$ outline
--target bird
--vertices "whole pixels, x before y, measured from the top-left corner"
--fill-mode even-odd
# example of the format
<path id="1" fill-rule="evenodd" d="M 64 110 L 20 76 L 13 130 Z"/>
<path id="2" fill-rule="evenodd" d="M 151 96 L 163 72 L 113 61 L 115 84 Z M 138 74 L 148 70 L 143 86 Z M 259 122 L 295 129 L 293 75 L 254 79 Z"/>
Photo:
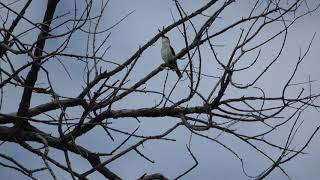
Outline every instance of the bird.
<path id="1" fill-rule="evenodd" d="M 183 77 L 182 76 L 182 74 L 178 68 L 177 62 L 175 61 L 174 60 L 175 55 L 176 55 L 174 50 L 170 44 L 170 41 L 168 37 L 164 35 L 163 34 L 162 39 L 161 56 L 164 61 L 168 66 L 171 69 L 175 71 L 179 78 Z"/>

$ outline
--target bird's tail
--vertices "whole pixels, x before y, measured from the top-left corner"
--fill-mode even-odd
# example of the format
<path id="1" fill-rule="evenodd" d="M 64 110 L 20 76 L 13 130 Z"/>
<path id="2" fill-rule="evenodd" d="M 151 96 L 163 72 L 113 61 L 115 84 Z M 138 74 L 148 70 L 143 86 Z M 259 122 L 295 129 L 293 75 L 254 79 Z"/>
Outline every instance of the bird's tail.
<path id="1" fill-rule="evenodd" d="M 175 68 L 175 71 L 179 78 L 183 77 L 182 76 L 182 74 L 179 69 Z"/>
<path id="2" fill-rule="evenodd" d="M 172 62 L 172 64 L 171 62 L 169 67 L 171 67 L 169 68 L 175 71 L 179 78 L 183 77 L 182 76 L 182 74 L 179 69 L 176 62 Z"/>

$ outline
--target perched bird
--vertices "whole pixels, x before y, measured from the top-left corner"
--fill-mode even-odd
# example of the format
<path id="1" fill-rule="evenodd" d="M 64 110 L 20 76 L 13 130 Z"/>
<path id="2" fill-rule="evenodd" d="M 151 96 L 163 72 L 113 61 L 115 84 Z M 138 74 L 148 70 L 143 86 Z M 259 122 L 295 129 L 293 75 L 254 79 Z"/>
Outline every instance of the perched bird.
<path id="1" fill-rule="evenodd" d="M 162 41 L 161 56 L 164 61 L 168 66 L 171 69 L 175 71 L 179 78 L 183 77 L 182 76 L 182 75 L 178 68 L 177 63 L 178 62 L 174 61 L 175 53 L 173 48 L 171 47 L 169 38 L 163 35 L 162 37 Z"/>

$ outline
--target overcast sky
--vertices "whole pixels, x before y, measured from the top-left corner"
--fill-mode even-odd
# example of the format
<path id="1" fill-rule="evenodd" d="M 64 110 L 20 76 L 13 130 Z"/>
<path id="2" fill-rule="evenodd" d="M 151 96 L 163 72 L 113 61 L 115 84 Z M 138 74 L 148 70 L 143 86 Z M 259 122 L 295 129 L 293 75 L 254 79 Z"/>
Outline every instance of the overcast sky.
<path id="1" fill-rule="evenodd" d="M 158 29 L 171 24 L 173 22 L 170 11 L 177 15 L 174 3 L 170 0 L 110 0 L 101 28 L 109 27 L 130 12 L 136 10 L 131 15 L 113 30 L 108 43 L 111 47 L 107 55 L 108 59 L 119 62 L 123 62 L 129 57 L 141 46 L 158 33 Z M 298 59 L 300 48 L 305 51 L 315 32 L 317 33 L 309 53 L 293 82 L 300 82 L 307 81 L 309 76 L 313 79 L 319 79 L 320 75 L 319 67 L 320 45 L 320 12 L 319 10 L 299 20 L 289 31 L 288 40 L 280 59 L 257 85 L 264 87 L 268 95 L 281 95 L 281 87 L 292 71 L 294 66 Z M 169 137 L 176 139 L 176 142 L 160 141 L 147 142 L 140 150 L 155 162 L 154 164 L 147 162 L 135 153 L 130 153 L 107 167 L 124 179 L 134 179 L 146 173 L 162 173 L 168 177 L 175 177 L 193 165 L 193 161 L 189 155 L 185 146 L 188 142 L 190 133 L 187 129 L 182 127 Z M 229 152 L 222 147 L 205 139 L 193 136 L 192 149 L 199 162 L 198 166 L 182 179 L 230 179 L 248 179 L 242 171 L 240 162 Z M 319 167 L 320 157 L 320 135 L 317 135 L 306 150 L 307 154 L 298 157 L 283 166 L 292 179 L 317 179 L 320 175 Z M 65 64 L 69 71 L 72 79 L 68 78 L 62 67 L 56 62 L 49 62 L 46 66 L 52 73 L 51 77 L 57 92 L 66 96 L 73 97 L 77 95 L 83 84 L 82 76 L 83 65 L 65 60 Z M 229 136 L 222 136 L 220 140 L 238 152 L 240 156 L 244 158 L 245 167 L 249 175 L 256 175 L 271 163 L 260 156 L 251 148 Z M 131 80 L 133 81 L 142 77 L 162 63 L 160 54 L 161 42 L 159 41 L 144 53 L 134 71 L 135 75 Z M 107 143 L 111 141 L 106 136 L 104 130 L 97 129 L 80 138 L 79 142 L 83 142 L 91 151 L 107 151 L 113 149 Z M 309 137 L 311 132 L 320 124 L 319 113 L 312 108 L 301 115 L 305 121 L 295 139 L 295 145 L 301 145 Z M 217 24 L 217 28 L 225 23 L 234 21 L 247 14 L 248 10 L 253 5 L 251 0 L 238 0 L 223 13 Z M 163 131 L 175 122 L 168 118 L 143 118 L 139 132 L 150 134 Z M 38 167 L 33 162 L 36 158 L 32 157 L 18 146 L 7 143 L 0 147 L 0 151 L 10 155 L 23 163 L 27 163 L 32 167 Z M 11 91 L 6 94 L 4 105 L 0 112 L 12 112 L 16 110 L 22 92 L 11 86 Z M 116 107 L 135 108 L 145 107 L 154 103 L 155 97 L 150 98 L 136 95 L 128 98 L 125 104 L 117 104 Z M 41 22 L 43 11 L 38 11 L 45 8 L 47 1 L 35 0 L 27 12 L 27 16 L 35 22 Z M 219 52 L 221 56 L 228 53 L 228 48 L 232 47 L 240 30 L 240 28 L 218 39 L 214 43 L 225 46 Z M 170 38 L 173 46 L 178 53 L 184 46 L 184 41 L 176 28 L 167 34 Z M 253 76 L 259 73 L 265 62 L 261 62 L 252 70 L 238 76 L 236 80 L 244 83 L 251 82 Z M 202 0 L 183 0 L 182 5 L 189 14 L 200 7 L 208 1 Z M 26 179 L 26 177 L 6 168 L 0 167 L 0 173 L 1 179 Z M 131 120 L 121 119 L 113 122 L 115 126 L 131 131 L 137 127 L 137 123 Z M 68 50 L 81 53 L 84 47 L 81 35 L 71 42 Z M 262 50 L 266 63 L 280 45 L 276 41 Z M 62 14 L 68 12 L 72 7 L 73 3 L 68 0 L 60 0 L 56 14 Z M 77 171 L 86 170 L 90 167 L 88 163 L 82 160 L 77 156 L 72 156 Z M 205 64 L 204 71 L 211 75 L 218 76 L 222 73 L 213 65 Z M 165 71 L 147 85 L 149 89 L 158 89 L 157 85 L 165 76 Z M 279 170 L 275 170 L 267 179 L 280 180 L 287 178 Z M 32 100 L 33 106 L 49 100 L 40 96 Z M 279 133 L 270 137 L 277 141 L 284 143 L 282 135 L 286 135 L 287 131 L 283 134 Z M 228 96 L 241 96 L 248 92 L 230 90 Z M 52 149 L 49 153 L 59 159 L 64 160 L 62 154 Z M 239 129 L 243 131 L 255 131 L 257 127 L 240 126 Z M 200 87 L 200 92 L 205 92 L 207 88 L 213 85 L 203 83 Z M 311 85 L 313 93 L 319 90 L 319 81 Z M 275 26 L 263 32 L 265 36 L 277 30 Z M 59 42 L 49 41 L 46 48 L 55 47 Z M 186 91 L 181 87 L 174 93 L 177 97 Z M 211 51 L 203 47 L 202 51 L 205 58 Z M 41 179 L 51 179 L 46 173 L 40 173 Z M 88 177 L 94 179 L 103 179 L 100 175 L 94 174 Z M 32 41 L 37 36 L 29 35 L 26 39 Z M 64 179 L 70 178 L 62 173 L 57 176 Z M 309 1 L 310 8 L 319 0 Z M 126 137 L 118 136 L 119 142 Z M 292 96 L 296 95 L 296 91 L 292 89 Z M 201 19 L 194 24 L 201 23 Z M 174 76 L 173 71 L 168 74 Z M 15 64 L 19 65 L 18 59 Z"/>

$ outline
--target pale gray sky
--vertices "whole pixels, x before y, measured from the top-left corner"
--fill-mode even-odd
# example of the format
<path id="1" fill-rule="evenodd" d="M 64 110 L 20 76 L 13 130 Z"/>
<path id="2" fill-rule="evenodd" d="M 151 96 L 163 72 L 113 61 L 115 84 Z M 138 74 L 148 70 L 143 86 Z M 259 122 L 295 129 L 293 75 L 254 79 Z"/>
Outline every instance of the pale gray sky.
<path id="1" fill-rule="evenodd" d="M 162 26 L 167 26 L 173 22 L 170 11 L 177 14 L 174 3 L 170 0 L 111 0 L 102 23 L 102 28 L 111 26 L 129 12 L 133 10 L 136 11 L 114 29 L 107 44 L 112 46 L 107 56 L 111 61 L 123 62 L 142 45 L 152 38 Z M 293 82 L 300 82 L 307 81 L 309 75 L 314 79 L 319 79 L 320 75 L 319 67 L 320 45 L 320 12 L 319 10 L 299 20 L 289 31 L 288 40 L 280 59 L 257 85 L 264 88 L 267 95 L 281 95 L 281 88 L 291 73 L 299 55 L 299 48 L 305 51 L 315 31 L 317 33 L 309 53 Z M 124 179 L 134 179 L 146 173 L 161 173 L 168 177 L 175 177 L 193 165 L 193 161 L 189 155 L 185 146 L 188 142 L 190 133 L 186 128 L 181 127 L 170 136 L 178 141 L 175 142 L 161 141 L 152 141 L 144 144 L 144 148 L 139 148 L 142 152 L 157 163 L 151 164 L 143 159 L 135 153 L 130 153 L 116 161 L 107 167 Z M 222 147 L 205 139 L 194 136 L 192 140 L 192 149 L 200 164 L 195 169 L 182 179 L 202 179 L 206 180 L 215 179 L 248 179 L 242 171 L 240 162 L 229 152 Z M 83 64 L 77 64 L 73 61 L 63 60 L 71 75 L 71 81 L 58 62 L 49 62 L 46 66 L 51 72 L 51 79 L 57 92 L 66 96 L 76 96 L 84 83 L 82 79 Z M 299 157 L 282 166 L 292 179 L 298 180 L 303 179 L 315 179 L 319 177 L 320 147 L 319 135 L 317 135 L 306 150 L 307 154 Z M 220 140 L 237 151 L 244 160 L 246 170 L 249 175 L 256 175 L 271 163 L 259 155 L 250 147 L 232 137 L 223 135 Z M 160 55 L 160 40 L 142 55 L 134 71 L 135 77 L 130 78 L 133 82 L 147 74 L 162 63 Z M 218 30 L 223 24 L 237 20 L 244 14 L 246 15 L 252 4 L 251 0 L 239 0 L 228 8 L 222 15 L 215 26 Z M 80 138 L 78 142 L 84 142 L 89 149 L 95 151 L 107 151 L 113 149 L 109 145 L 110 139 L 106 137 L 105 132 L 101 129 L 97 129 Z M 300 145 L 308 138 L 319 123 L 319 112 L 312 108 L 301 115 L 305 121 L 298 133 L 294 144 Z M 253 68 L 245 73 L 240 73 L 235 80 L 244 83 L 251 82 L 252 79 L 266 63 L 270 61 L 279 45 L 275 42 L 262 49 L 262 56 L 265 60 L 259 63 Z M 139 132 L 151 134 L 168 128 L 175 122 L 168 118 L 143 118 Z M 7 143 L 0 147 L 0 151 L 11 155 L 22 163 L 26 163 L 32 167 L 38 167 L 33 163 L 36 158 L 18 146 Z M 142 95 L 128 96 L 126 104 L 115 104 L 119 108 L 139 108 L 154 104 L 156 97 L 146 97 Z M 222 57 L 230 52 L 227 50 L 233 46 L 240 32 L 239 28 L 213 41 L 217 44 L 224 45 L 218 53 Z M 12 87 L 5 97 L 5 105 L 1 111 L 6 112 L 15 111 L 21 94 L 16 88 Z M 35 0 L 26 15 L 35 22 L 41 22 L 42 16 L 39 10 L 45 8 L 45 1 Z M 176 28 L 168 33 L 173 46 L 177 52 L 184 47 L 184 41 Z M 137 123 L 131 119 L 118 119 L 113 125 L 122 129 L 132 131 L 137 127 Z M 14 179 L 21 180 L 27 178 L 20 174 L 0 166 L 0 173 L 1 179 Z M 205 4 L 206 0 L 183 0 L 182 5 L 189 13 Z M 82 54 L 85 40 L 80 35 L 72 40 L 69 51 L 78 51 Z M 91 166 L 79 157 L 72 155 L 73 163 L 77 171 L 86 170 Z M 61 1 L 55 14 L 62 14 L 68 12 L 73 5 L 70 1 Z M 150 89 L 157 89 L 159 84 L 165 76 L 165 70 L 160 75 L 145 85 Z M 204 71 L 218 77 L 222 71 L 217 70 L 216 64 L 205 64 Z M 283 127 L 283 132 L 269 136 L 279 143 L 285 143 L 283 138 L 289 132 Z M 267 179 L 280 180 L 287 178 L 279 170 L 275 170 Z M 256 132 L 260 127 L 245 126 L 236 126 L 242 132 Z M 248 93 L 247 91 L 235 91 L 231 88 L 228 92 L 228 96 L 240 96 Z M 33 106 L 49 100 L 39 96 L 32 100 Z M 214 85 L 203 82 L 200 86 L 200 91 L 204 92 Z M 277 25 L 264 31 L 262 39 L 277 29 Z M 53 150 L 49 153 L 62 161 L 64 157 L 59 152 Z M 201 49 L 205 58 L 212 58 L 209 50 L 205 47 Z M 182 84 L 175 93 L 177 97 L 185 92 L 185 88 Z M 319 91 L 319 81 L 312 84 L 313 93 Z M 52 41 L 47 43 L 47 48 L 54 47 L 60 42 Z M 39 179 L 50 179 L 47 173 L 40 173 Z M 96 179 L 103 179 L 101 175 L 93 174 L 89 178 Z M 293 89 L 289 91 L 294 97 L 297 93 L 298 89 Z M 319 1 L 309 0 L 310 8 Z M 69 179 L 61 172 L 58 176 L 62 179 Z M 25 37 L 33 41 L 36 36 L 30 35 Z M 117 139 L 120 143 L 125 137 L 118 135 Z M 79 111 L 75 109 L 70 111 L 71 115 Z M 249 93 L 259 93 L 252 88 Z M 173 84 L 175 80 L 173 77 L 168 84 Z M 209 133 L 216 134 L 215 130 Z M 200 19 L 194 23 L 200 23 Z M 171 76 L 175 73 L 169 72 Z M 15 63 L 19 64 L 20 59 Z M 180 64 L 186 63 L 181 61 Z"/>

